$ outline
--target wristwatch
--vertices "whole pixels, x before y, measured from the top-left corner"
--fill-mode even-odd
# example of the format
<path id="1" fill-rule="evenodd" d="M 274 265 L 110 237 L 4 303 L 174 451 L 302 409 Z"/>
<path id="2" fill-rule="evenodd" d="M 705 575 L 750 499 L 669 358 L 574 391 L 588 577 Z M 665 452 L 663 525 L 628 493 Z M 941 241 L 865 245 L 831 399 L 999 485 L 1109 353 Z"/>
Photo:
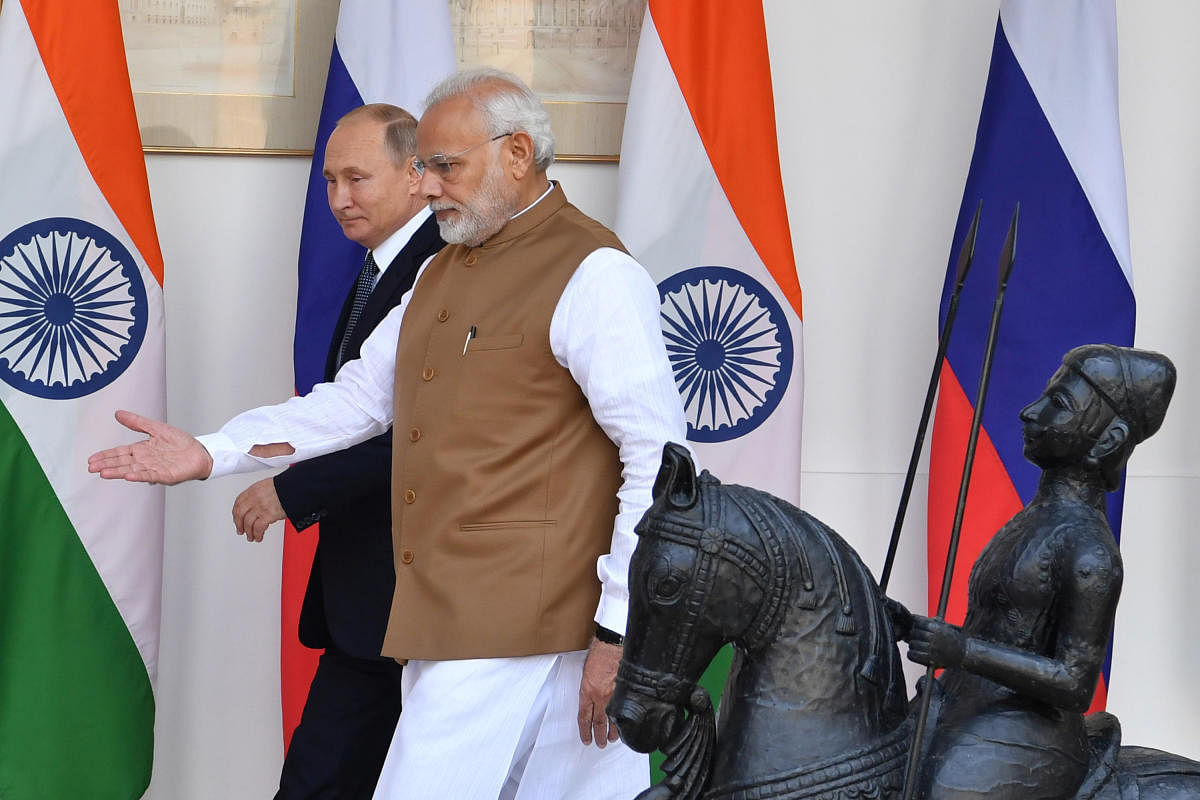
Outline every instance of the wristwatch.
<path id="1" fill-rule="evenodd" d="M 624 642 L 624 636 L 602 626 L 597 623 L 595 633 L 596 639 L 603 643 L 619 646 L 623 646 Z"/>

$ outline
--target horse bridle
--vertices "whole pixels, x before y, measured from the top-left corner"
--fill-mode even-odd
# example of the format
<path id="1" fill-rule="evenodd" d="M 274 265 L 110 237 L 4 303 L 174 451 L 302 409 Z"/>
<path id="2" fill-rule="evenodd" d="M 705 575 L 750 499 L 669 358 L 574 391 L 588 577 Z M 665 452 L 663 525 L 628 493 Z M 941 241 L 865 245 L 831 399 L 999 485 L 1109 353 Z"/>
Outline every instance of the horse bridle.
<path id="1" fill-rule="evenodd" d="M 741 643 L 750 653 L 765 644 L 779 622 L 779 612 L 785 601 L 788 582 L 788 565 L 782 543 L 760 512 L 750 503 L 740 502 L 732 490 L 739 487 L 726 486 L 729 496 L 747 518 L 762 541 L 766 560 L 719 526 L 724 514 L 724 495 L 710 490 L 704 493 L 711 502 L 702 505 L 705 519 L 699 524 L 677 519 L 653 518 L 640 534 L 644 537 L 651 537 L 691 547 L 697 551 L 688 591 L 680 601 L 685 605 L 678 636 L 665 671 L 649 669 L 622 659 L 617 676 L 635 691 L 696 712 L 709 702 L 707 693 L 697 689 L 697 683 L 678 677 L 694 642 L 697 625 L 701 618 L 722 560 L 729 562 L 752 576 L 763 590 L 763 598 L 755 618 L 740 636 Z M 704 473 L 698 481 L 703 488 L 717 481 Z M 718 506 L 710 515 L 712 505 Z"/>

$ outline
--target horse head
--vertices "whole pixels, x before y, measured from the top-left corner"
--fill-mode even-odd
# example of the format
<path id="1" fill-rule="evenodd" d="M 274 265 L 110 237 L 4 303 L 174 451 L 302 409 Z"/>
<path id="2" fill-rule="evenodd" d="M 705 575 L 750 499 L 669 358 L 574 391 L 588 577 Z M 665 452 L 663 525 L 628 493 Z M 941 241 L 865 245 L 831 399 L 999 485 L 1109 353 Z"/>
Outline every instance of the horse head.
<path id="1" fill-rule="evenodd" d="M 663 750 L 667 780 L 660 793 L 644 797 L 695 798 L 708 789 L 750 785 L 771 774 L 786 783 L 817 780 L 795 765 L 864 757 L 885 770 L 877 785 L 890 785 L 895 759 L 903 759 L 907 697 L 891 627 L 872 576 L 851 547 L 826 525 L 786 502 L 753 488 L 723 484 L 706 472 L 697 475 L 687 450 L 669 443 L 654 487 L 652 504 L 636 528 L 640 538 L 629 567 L 630 601 L 624 652 L 608 710 L 627 745 L 639 751 Z M 726 688 L 722 746 L 717 746 L 712 703 L 697 682 L 719 648 L 731 641 L 738 653 L 736 676 Z M 777 741 L 781 737 L 797 748 L 742 748 L 747 741 Z"/>
<path id="2" fill-rule="evenodd" d="M 707 693 L 696 683 L 715 654 L 727 642 L 737 640 L 762 623 L 762 602 L 770 583 L 769 569 L 754 531 L 741 515 L 725 513 L 727 502 L 718 489 L 721 483 L 706 472 L 698 476 L 686 448 L 668 443 L 653 491 L 653 503 L 637 526 L 640 541 L 631 559 L 629 578 L 631 596 L 624 653 L 609 711 L 628 746 L 647 753 L 681 736 L 685 709 L 692 717 L 712 714 Z"/>

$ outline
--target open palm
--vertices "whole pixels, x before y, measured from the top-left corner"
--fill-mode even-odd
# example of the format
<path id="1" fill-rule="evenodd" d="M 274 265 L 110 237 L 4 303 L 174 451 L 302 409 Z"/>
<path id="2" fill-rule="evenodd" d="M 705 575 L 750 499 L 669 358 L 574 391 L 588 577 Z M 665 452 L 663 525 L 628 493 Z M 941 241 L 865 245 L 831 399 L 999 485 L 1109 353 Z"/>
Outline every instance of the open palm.
<path id="1" fill-rule="evenodd" d="M 92 454 L 88 461 L 89 472 L 98 473 L 102 478 L 172 485 L 188 480 L 206 478 L 212 471 L 212 459 L 206 449 L 190 434 L 169 424 L 126 411 L 117 411 L 115 416 L 118 422 L 131 430 L 146 434 L 150 438 L 131 444 L 118 446 Z"/>

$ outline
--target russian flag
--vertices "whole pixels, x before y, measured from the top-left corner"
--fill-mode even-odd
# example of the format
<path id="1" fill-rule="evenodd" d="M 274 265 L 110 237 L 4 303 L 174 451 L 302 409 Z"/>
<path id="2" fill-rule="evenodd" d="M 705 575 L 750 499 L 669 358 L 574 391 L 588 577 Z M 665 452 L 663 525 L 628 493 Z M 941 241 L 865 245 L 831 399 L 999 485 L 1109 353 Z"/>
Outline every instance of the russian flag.
<path id="1" fill-rule="evenodd" d="M 443 0 L 342 0 L 313 155 L 300 241 L 294 363 L 296 394 L 303 395 L 322 380 L 328 350 L 340 309 L 366 257 L 362 247 L 346 239 L 329 210 L 322 172 L 326 142 L 340 116 L 365 103 L 384 102 L 399 105 L 419 117 L 424 98 L 436 83 L 456 69 L 448 3 Z M 281 686 L 285 748 L 299 720 L 320 653 L 303 647 L 296 638 L 299 615 L 317 541 L 316 526 L 298 536 L 289 524 L 285 535 L 281 597 Z"/>
<path id="2" fill-rule="evenodd" d="M 968 576 L 973 563 L 991 536 L 1033 497 L 1041 471 L 1024 459 L 1019 410 L 1036 398 L 1066 351 L 1084 343 L 1133 344 L 1135 307 L 1131 278 L 1124 172 L 1118 121 L 1116 15 L 1112 0 L 1082 0 L 1048 3 L 1041 0 L 1005 0 L 1001 6 L 987 85 L 942 298 L 941 319 L 943 325 L 954 279 L 955 255 L 979 202 L 983 201 L 973 274 L 965 288 L 942 375 L 931 445 L 928 536 L 930 610 L 936 609 L 996 286 L 985 270 L 998 259 L 1015 204 L 1021 205 L 1015 264 L 1008 288 L 954 574 L 947 620 L 960 625 L 965 613 Z M 1109 494 L 1108 511 L 1111 527 L 1119 537 L 1123 493 Z M 1109 664 L 1107 660 L 1092 709 L 1104 708 Z"/>

